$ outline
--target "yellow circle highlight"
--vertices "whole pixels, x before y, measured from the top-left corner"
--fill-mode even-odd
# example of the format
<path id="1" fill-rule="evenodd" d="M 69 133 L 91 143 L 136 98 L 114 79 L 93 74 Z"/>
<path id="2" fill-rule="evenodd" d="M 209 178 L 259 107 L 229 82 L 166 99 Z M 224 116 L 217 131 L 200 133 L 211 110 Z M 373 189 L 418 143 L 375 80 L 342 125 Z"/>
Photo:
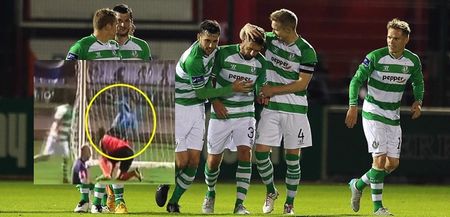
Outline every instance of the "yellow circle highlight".
<path id="1" fill-rule="evenodd" d="M 85 129 L 88 140 L 90 143 L 98 153 L 107 158 L 110 159 L 119 161 L 128 160 L 136 157 L 143 153 L 150 145 L 153 140 L 154 137 L 156 132 L 156 123 L 157 125 L 156 116 L 156 112 L 152 103 L 146 94 L 138 88 L 132 85 L 120 83 L 116 84 L 114 84 L 106 86 L 97 93 L 94 96 L 89 103 L 86 111 L 85 120 Z M 91 136 L 89 132 L 89 111 L 92 106 L 93 103 L 98 96 L 105 91 L 115 87 L 126 87 L 134 90 L 141 94 L 146 100 L 148 103 L 152 111 L 153 119 L 153 126 L 152 133 L 148 142 L 144 147 L 143 149 L 131 156 L 124 158 L 118 158 L 110 156 L 100 150 L 100 149 L 92 140 Z"/>

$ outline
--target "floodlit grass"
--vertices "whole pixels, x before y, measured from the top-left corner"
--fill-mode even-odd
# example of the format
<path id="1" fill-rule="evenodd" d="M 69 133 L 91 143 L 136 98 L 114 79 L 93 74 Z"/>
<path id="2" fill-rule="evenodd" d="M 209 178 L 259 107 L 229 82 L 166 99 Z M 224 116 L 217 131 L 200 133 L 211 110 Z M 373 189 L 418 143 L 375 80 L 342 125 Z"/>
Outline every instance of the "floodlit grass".
<path id="1" fill-rule="evenodd" d="M 83 214 L 71 213 L 79 200 L 79 194 L 73 185 L 34 185 L 30 182 L 16 182 L 0 182 L 0 191 L 2 195 L 0 202 L 0 216 L 94 216 L 90 214 Z M 396 216 L 409 216 L 414 217 L 419 216 L 428 217 L 437 216 L 442 217 L 449 216 L 450 186 L 408 185 L 401 185 L 385 184 L 383 204 Z M 295 201 L 295 212 L 297 216 L 372 216 L 372 204 L 369 191 L 365 190 L 361 203 L 361 209 L 358 213 L 354 213 L 349 206 L 350 194 L 346 184 L 341 183 L 335 184 L 318 184 L 302 183 Z M 125 188 L 125 199 L 131 216 L 206 216 L 201 214 L 201 206 L 206 188 L 202 181 L 197 179 L 195 183 L 183 196 L 180 202 L 182 215 L 170 215 L 165 212 L 165 208 L 157 207 L 154 201 L 154 193 L 157 185 L 130 185 Z M 235 193 L 234 183 L 219 183 L 217 187 L 217 194 L 215 210 L 217 216 L 234 216 L 232 212 L 234 207 Z M 263 216 L 261 208 L 264 200 L 265 187 L 256 179 L 250 187 L 245 204 L 248 210 L 255 216 Z M 275 211 L 268 216 L 281 216 L 285 193 L 284 186 L 281 182 L 277 182 L 277 186 L 281 194 L 276 202 Z"/>

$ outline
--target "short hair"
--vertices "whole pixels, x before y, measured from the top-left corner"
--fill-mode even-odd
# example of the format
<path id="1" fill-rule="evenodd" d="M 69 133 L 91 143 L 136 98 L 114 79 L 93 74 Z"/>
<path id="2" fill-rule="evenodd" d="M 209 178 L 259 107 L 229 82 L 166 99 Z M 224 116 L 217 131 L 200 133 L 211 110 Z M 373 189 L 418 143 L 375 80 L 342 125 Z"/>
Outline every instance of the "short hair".
<path id="1" fill-rule="evenodd" d="M 248 37 L 247 41 L 248 40 L 264 47 L 265 47 L 266 38 L 265 35 L 265 30 L 262 28 L 258 26 L 256 26 L 256 31 L 260 32 L 258 36 L 254 36 L 253 38 L 249 37 Z"/>
<path id="2" fill-rule="evenodd" d="M 298 19 L 296 15 L 292 11 L 285 9 L 280 9 L 271 13 L 269 19 L 272 21 L 278 22 L 284 27 L 293 28 L 291 29 L 296 29 L 298 21 Z"/>
<path id="3" fill-rule="evenodd" d="M 219 36 L 221 31 L 219 23 L 215 20 L 203 20 L 205 21 L 201 22 L 199 30 L 199 33 L 205 32 L 205 31 L 210 34 L 219 34 Z"/>
<path id="4" fill-rule="evenodd" d="M 124 14 L 128 13 L 129 14 L 131 19 L 133 19 L 132 10 L 128 5 L 124 4 L 120 4 L 116 5 L 113 9 L 113 11 L 118 12 L 116 13 Z"/>
<path id="5" fill-rule="evenodd" d="M 108 8 L 103 8 L 96 11 L 93 17 L 93 25 L 94 29 L 99 30 L 103 29 L 107 24 L 113 24 L 116 20 L 115 12 L 112 10 Z"/>
<path id="6" fill-rule="evenodd" d="M 387 29 L 388 29 L 392 28 L 402 30 L 403 34 L 407 36 L 411 33 L 411 30 L 408 23 L 397 18 L 392 19 L 394 20 L 389 21 L 387 25 Z"/>

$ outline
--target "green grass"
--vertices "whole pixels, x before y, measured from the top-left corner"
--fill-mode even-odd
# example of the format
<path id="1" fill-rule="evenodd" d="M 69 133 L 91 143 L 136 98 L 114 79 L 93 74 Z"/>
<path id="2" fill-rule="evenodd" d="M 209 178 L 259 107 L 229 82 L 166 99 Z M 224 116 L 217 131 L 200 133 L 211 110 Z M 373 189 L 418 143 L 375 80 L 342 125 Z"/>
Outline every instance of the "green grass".
<path id="1" fill-rule="evenodd" d="M 81 214 L 71 213 L 79 200 L 79 194 L 73 185 L 33 185 L 29 182 L 0 182 L 0 191 L 2 195 L 0 202 L 0 216 L 95 216 L 91 214 Z M 450 186 L 408 185 L 400 185 L 386 184 L 384 191 L 384 203 L 396 216 L 425 217 L 442 217 L 449 216 Z M 349 206 L 350 193 L 346 184 L 319 184 L 301 183 L 295 203 L 295 213 L 299 216 L 372 216 L 372 204 L 369 191 L 364 192 L 361 204 L 361 209 L 358 213 L 354 213 Z M 168 215 L 163 208 L 157 207 L 154 200 L 155 185 L 131 185 L 126 187 L 124 196 L 131 216 L 182 216 L 180 215 Z M 194 185 L 184 194 L 180 202 L 182 215 L 195 216 L 201 216 L 201 207 L 206 185 L 197 180 Z M 217 187 L 217 194 L 215 210 L 217 216 L 232 216 L 235 197 L 235 188 L 234 183 L 219 183 Z M 251 185 L 245 205 L 254 216 L 262 216 L 261 209 L 265 193 L 265 187 L 255 180 L 258 184 Z M 281 194 L 276 203 L 275 210 L 270 216 L 281 216 L 285 193 L 284 186 L 277 182 Z"/>
<path id="2" fill-rule="evenodd" d="M 34 184 L 62 184 L 62 158 L 59 156 L 52 156 L 48 161 L 34 162 Z M 143 177 L 142 183 L 135 179 L 130 180 L 125 183 L 134 184 L 149 184 L 170 183 L 174 183 L 174 168 L 140 168 L 140 170 L 143 174 L 144 178 Z M 95 181 L 95 177 L 103 174 L 98 166 L 94 166 L 90 168 L 90 173 L 93 180 L 91 181 Z M 41 148 L 42 142 L 38 141 L 34 141 L 34 154 L 38 154 Z M 156 159 L 155 155 L 160 154 L 156 151 L 148 153 L 148 159 L 140 159 L 145 160 Z M 71 177 L 72 162 L 69 162 L 68 167 L 69 177 Z M 171 161 L 174 162 L 173 156 L 169 156 Z M 174 153 L 173 151 L 170 153 Z"/>

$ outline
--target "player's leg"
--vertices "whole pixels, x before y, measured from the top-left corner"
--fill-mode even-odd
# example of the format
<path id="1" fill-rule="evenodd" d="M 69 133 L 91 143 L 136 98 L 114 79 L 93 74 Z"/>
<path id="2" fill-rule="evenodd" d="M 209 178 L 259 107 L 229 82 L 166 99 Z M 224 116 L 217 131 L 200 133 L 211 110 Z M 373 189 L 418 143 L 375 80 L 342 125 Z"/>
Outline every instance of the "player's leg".
<path id="1" fill-rule="evenodd" d="M 236 171 L 236 199 L 234 209 L 234 214 L 251 214 L 243 205 L 246 198 L 247 193 L 250 186 L 251 176 L 252 171 L 251 156 L 251 147 L 246 145 L 237 146 L 238 154 L 238 163 Z"/>
<path id="2" fill-rule="evenodd" d="M 68 167 L 70 155 L 69 148 L 70 150 L 68 137 L 66 137 L 60 139 L 60 144 L 63 150 L 62 151 L 63 153 L 62 158 L 63 156 L 62 169 L 63 179 L 63 183 L 69 183 L 68 172 Z"/>
<path id="3" fill-rule="evenodd" d="M 207 142 L 207 153 L 208 151 L 207 161 L 204 168 L 205 182 L 208 187 L 202 206 L 202 212 L 206 214 L 214 213 L 215 195 L 215 188 L 220 171 L 220 166 L 222 159 L 226 143 L 229 143 L 232 130 L 230 123 L 230 120 L 225 120 L 211 119 L 209 122 Z"/>
<path id="4" fill-rule="evenodd" d="M 173 212 L 178 213 L 180 212 L 178 202 L 182 195 L 191 185 L 195 177 L 200 157 L 201 151 L 203 148 L 203 141 L 205 129 L 205 113 L 203 105 L 193 106 L 183 106 L 176 103 L 175 108 L 176 117 L 175 120 L 175 138 L 177 145 L 175 150 L 177 157 L 179 152 L 187 152 L 187 157 L 188 161 L 186 166 L 183 168 L 179 168 L 177 175 L 176 173 L 175 187 L 174 191 L 167 205 L 166 210 L 171 213 Z"/>
<path id="5" fill-rule="evenodd" d="M 187 166 L 188 167 L 186 167 L 180 171 L 176 178 L 176 185 L 173 193 L 168 203 L 168 208 L 178 203 L 181 197 L 184 193 L 191 185 L 194 181 L 199 161 L 201 152 L 200 150 L 190 149 L 188 149 L 188 156 L 189 160 Z M 170 210 L 167 211 L 171 212 Z"/>
<path id="6" fill-rule="evenodd" d="M 91 213 L 102 213 L 102 201 L 103 197 L 105 194 L 105 186 L 104 184 L 96 183 L 94 187 L 94 198 L 93 200 L 91 209 Z"/>
<path id="7" fill-rule="evenodd" d="M 57 135 L 53 133 L 50 133 L 46 139 L 44 148 L 40 154 L 34 156 L 34 162 L 47 161 L 54 152 L 55 147 L 57 139 Z"/>
<path id="8" fill-rule="evenodd" d="M 202 206 L 202 212 L 205 214 L 209 214 L 214 213 L 214 209 L 215 199 L 216 195 L 215 188 L 219 174 L 220 174 L 220 166 L 222 159 L 223 154 L 221 153 L 219 154 L 208 154 L 207 161 L 205 165 L 204 173 L 205 177 L 205 183 L 206 183 L 208 187 Z"/>
<path id="9" fill-rule="evenodd" d="M 272 146 L 279 147 L 281 140 L 281 134 L 279 124 L 279 114 L 275 112 L 269 110 L 263 109 L 260 120 L 257 127 L 256 142 L 255 151 L 255 155 L 257 163 L 257 169 L 262 181 L 266 186 L 266 193 L 267 191 L 265 207 L 264 205 L 263 211 L 265 213 L 270 213 L 273 209 L 273 205 L 270 207 L 266 207 L 266 205 L 272 203 L 277 198 L 278 194 L 274 184 L 273 177 L 273 167 L 272 163 L 270 159 L 270 153 Z"/>
<path id="10" fill-rule="evenodd" d="M 384 153 L 380 155 L 373 154 L 373 162 L 372 167 L 368 174 L 368 175 L 370 182 L 371 191 L 374 210 L 374 213 L 381 212 L 385 213 L 385 210 L 382 203 L 382 196 L 384 185 L 384 179 L 387 174 L 388 174 L 384 169 L 386 162 L 387 155 L 388 154 Z"/>
<path id="11" fill-rule="evenodd" d="M 252 116 L 247 118 L 242 118 L 232 121 L 235 122 L 231 125 L 234 127 L 233 132 L 233 143 L 237 145 L 238 161 L 238 165 L 236 171 L 236 199 L 234 209 L 234 214 L 250 214 L 250 212 L 245 208 L 244 203 L 250 184 L 252 170 L 251 157 L 252 152 L 251 149 L 254 143 L 255 133 L 256 135 L 255 129 L 256 121 Z"/>
<path id="12" fill-rule="evenodd" d="M 284 214 L 294 214 L 294 200 L 297 194 L 298 185 L 299 185 L 301 176 L 300 155 L 303 148 L 312 147 L 312 137 L 308 117 L 304 115 L 280 114 L 281 118 L 281 123 L 284 140 L 285 157 L 287 168 L 285 179 L 285 183 L 287 191 L 286 199 L 284 206 Z"/>
<path id="13" fill-rule="evenodd" d="M 79 189 L 80 193 L 80 201 L 76 207 L 75 206 L 74 212 L 88 212 L 89 208 L 89 193 L 92 186 L 91 184 L 79 184 L 75 186 Z"/>
<path id="14" fill-rule="evenodd" d="M 380 176 L 373 183 L 371 178 L 372 197 L 374 204 L 374 214 L 386 216 L 387 215 L 393 215 L 382 205 L 382 196 L 384 185 L 384 179 L 398 167 L 401 147 L 401 130 L 400 126 L 395 126 L 385 125 L 381 123 L 385 129 L 385 134 L 384 138 L 386 138 L 383 142 L 387 147 L 387 153 L 378 157 L 376 160 L 374 156 L 374 168 L 379 168 L 382 170 L 381 174 L 374 174 L 373 177 Z"/>

